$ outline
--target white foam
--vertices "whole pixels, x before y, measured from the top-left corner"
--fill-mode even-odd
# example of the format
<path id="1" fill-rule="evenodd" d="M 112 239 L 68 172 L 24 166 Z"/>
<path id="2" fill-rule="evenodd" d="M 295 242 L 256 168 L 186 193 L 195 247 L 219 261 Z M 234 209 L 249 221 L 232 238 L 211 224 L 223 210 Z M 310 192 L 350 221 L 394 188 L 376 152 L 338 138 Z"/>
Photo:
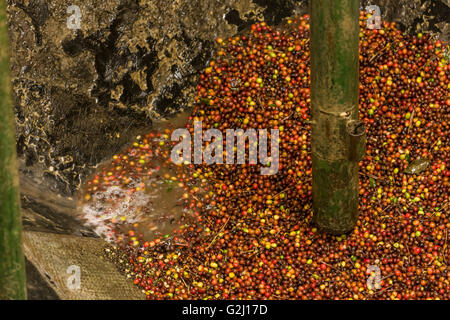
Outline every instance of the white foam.
<path id="1" fill-rule="evenodd" d="M 104 238 L 108 241 L 113 241 L 117 238 L 113 232 L 114 227 L 118 224 L 125 223 L 134 223 L 140 221 L 143 212 L 139 208 L 150 204 L 150 196 L 141 191 L 137 191 L 130 193 L 128 189 L 125 189 L 119 186 L 110 186 L 105 191 L 93 193 L 91 200 L 83 205 L 81 209 L 82 213 L 87 225 L 91 226 L 98 235 Z M 129 188 L 133 188 L 138 186 L 141 181 L 133 181 L 129 184 Z M 116 220 L 115 224 L 110 220 Z"/>

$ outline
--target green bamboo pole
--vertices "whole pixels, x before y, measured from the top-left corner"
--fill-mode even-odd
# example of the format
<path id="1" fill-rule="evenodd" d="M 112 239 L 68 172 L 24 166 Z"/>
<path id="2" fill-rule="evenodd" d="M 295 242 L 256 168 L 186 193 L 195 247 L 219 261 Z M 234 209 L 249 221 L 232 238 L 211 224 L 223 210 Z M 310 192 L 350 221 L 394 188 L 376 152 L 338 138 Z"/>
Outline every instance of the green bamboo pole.
<path id="1" fill-rule="evenodd" d="M 16 151 L 14 119 L 11 96 L 10 67 L 9 62 L 10 50 L 6 20 L 6 1 L 0 1 L 0 299 L 4 300 L 9 299 L 26 299 L 26 288 L 24 259 L 21 246 L 21 232 L 22 226 L 21 222 L 19 192 L 18 173 L 16 158 Z"/>
<path id="2" fill-rule="evenodd" d="M 313 202 L 314 215 L 312 220 L 322 229 L 333 234 L 342 234 L 352 230 L 356 224 L 358 216 L 358 163 L 365 152 L 365 129 L 363 123 L 358 120 L 359 76 L 359 55 L 358 51 L 359 33 L 359 0 L 310 0 L 311 24 L 311 86 L 312 120 Z"/>

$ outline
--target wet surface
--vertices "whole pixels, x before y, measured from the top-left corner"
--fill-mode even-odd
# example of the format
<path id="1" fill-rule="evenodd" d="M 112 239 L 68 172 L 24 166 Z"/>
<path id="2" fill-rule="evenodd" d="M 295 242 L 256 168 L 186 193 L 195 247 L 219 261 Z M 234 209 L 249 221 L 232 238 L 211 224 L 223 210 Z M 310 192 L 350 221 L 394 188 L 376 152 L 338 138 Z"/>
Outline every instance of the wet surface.
<path id="1" fill-rule="evenodd" d="M 135 216 L 119 227 L 120 232 L 127 233 L 132 227 L 149 239 L 161 234 L 171 234 L 177 225 L 176 221 L 183 209 L 179 204 L 184 191 L 173 186 L 165 176 L 175 176 L 177 171 L 162 165 L 163 159 L 152 163 L 161 167 L 158 174 L 147 180 L 137 180 L 126 188 L 113 185 L 106 192 L 110 197 L 93 196 L 92 200 L 82 204 L 96 215 L 103 215 L 106 207 L 112 216 L 91 220 L 91 228 L 78 221 L 77 201 L 74 195 L 81 184 L 119 152 L 139 135 L 163 128 L 166 123 L 157 124 L 161 117 L 189 107 L 198 73 L 213 55 L 215 36 L 226 37 L 246 30 L 251 23 L 263 19 L 272 24 L 280 24 L 286 16 L 307 10 L 307 1 L 226 1 L 222 4 L 207 1 L 199 8 L 188 1 L 180 1 L 180 6 L 174 5 L 163 10 L 160 2 L 110 1 L 98 5 L 97 1 L 87 1 L 82 9 L 92 13 L 84 16 L 83 28 L 77 32 L 67 31 L 65 9 L 69 4 L 63 1 L 48 2 L 43 0 L 30 1 L 9 1 L 11 31 L 13 47 L 13 78 L 17 132 L 17 146 L 21 162 L 24 229 L 90 237 L 102 235 L 104 223 L 114 216 L 119 218 L 123 212 Z M 381 0 L 376 1 L 362 1 L 362 5 L 375 4 L 380 6 L 383 19 L 399 22 L 402 29 L 411 32 L 437 32 L 442 39 L 448 40 L 448 27 L 449 7 L 444 0 L 426 1 Z M 126 200 L 128 187 L 135 188 L 143 182 L 145 189 Z M 31 296 L 53 297 L 52 292 L 39 291 L 35 288 Z M 27 265 L 31 281 L 36 278 L 36 273 Z M 140 225 L 136 228 L 132 225 L 138 221 Z"/>
<path id="2" fill-rule="evenodd" d="M 67 197 L 42 189 L 39 180 L 22 174 L 20 178 L 22 211 L 24 231 L 35 231 L 92 238 L 102 237 L 108 240 L 113 240 L 107 233 L 112 231 L 128 235 L 129 230 L 133 229 L 137 233 L 142 233 L 144 239 L 152 240 L 162 235 L 170 235 L 179 225 L 179 218 L 184 210 L 183 201 L 184 189 L 178 187 L 174 181 L 166 178 L 177 175 L 177 171 L 174 165 L 167 164 L 163 157 L 153 158 L 151 165 L 159 168 L 154 175 L 146 175 L 141 180 L 138 176 L 132 183 L 126 185 L 131 188 L 143 183 L 146 191 L 133 193 L 129 198 L 128 189 L 121 186 L 111 186 L 106 190 L 100 191 L 89 201 L 82 199 L 86 188 L 81 191 L 78 197 Z M 30 261 L 26 259 L 28 298 L 41 300 L 50 299 L 58 299 L 58 296 L 49 284 L 47 278 Z M 169 127 L 175 128 L 184 126 L 190 113 L 186 112 L 165 120 L 155 121 L 153 132 L 163 131 Z M 122 152 L 136 155 L 136 149 L 126 147 Z M 99 165 L 97 171 L 107 170 L 108 161 Z M 114 215 L 121 223 L 114 223 L 110 221 Z M 166 244 L 170 247 L 171 240 L 166 237 Z M 121 222 L 121 216 L 129 217 Z"/>
<path id="3" fill-rule="evenodd" d="M 27 296 L 28 300 L 59 300 L 59 298 L 55 291 L 49 286 L 47 282 L 33 264 L 27 259 L 25 261 L 26 272 L 27 286 Z"/>
<path id="4" fill-rule="evenodd" d="M 42 189 L 39 184 L 35 183 L 27 177 L 21 176 L 20 182 L 23 228 L 27 231 L 37 231 L 53 233 L 66 234 L 88 237 L 99 237 L 91 229 L 85 226 L 82 222 L 77 219 L 76 202 L 73 198 L 60 196 Z"/>
<path id="5" fill-rule="evenodd" d="M 52 1 L 27 1 L 15 0 L 8 3 L 12 50 L 12 72 L 15 101 L 18 155 L 24 160 L 23 174 L 31 176 L 42 170 L 39 177 L 48 189 L 64 195 L 73 195 L 81 184 L 94 170 L 95 166 L 119 151 L 140 132 L 148 132 L 154 120 L 188 107 L 195 88 L 198 72 L 206 65 L 214 50 L 214 41 L 217 36 L 231 36 L 241 27 L 263 17 L 263 9 L 249 0 L 219 2 L 211 0 L 196 3 L 189 1 L 172 2 L 169 6 L 166 1 L 109 0 L 105 1 L 92 0 L 80 2 Z M 81 29 L 73 30 L 66 28 L 69 15 L 65 12 L 69 5 L 78 5 L 81 11 Z M 234 22 L 229 23 L 226 17 Z"/>
<path id="6" fill-rule="evenodd" d="M 127 177 L 124 186 L 119 183 L 99 188 L 89 196 L 85 195 L 85 200 L 79 205 L 82 213 L 82 219 L 86 221 L 86 224 L 92 226 L 97 234 L 109 240 L 115 240 L 115 232 L 127 233 L 129 229 L 133 229 L 137 232 L 141 232 L 146 239 L 152 239 L 156 237 L 155 233 L 164 234 L 171 233 L 176 226 L 175 222 L 181 216 L 183 205 L 183 197 L 184 190 L 178 186 L 176 182 L 169 178 L 177 175 L 176 171 L 168 165 L 164 164 L 164 160 L 152 158 L 151 168 L 146 167 L 147 172 L 140 176 L 136 176 L 130 179 Z M 139 223 L 139 228 L 132 228 L 135 223 Z M 129 171 L 122 173 L 129 176 Z M 107 166 L 107 170 L 114 169 Z M 94 180 L 99 179 L 96 174 Z"/>
<path id="7" fill-rule="evenodd" d="M 202 189 L 194 183 L 184 184 L 182 178 L 189 177 L 194 173 L 192 167 L 183 165 L 176 165 L 170 159 L 173 144 L 170 140 L 171 133 L 175 128 L 183 128 L 190 113 L 187 111 L 165 121 L 155 122 L 155 129 L 148 133 L 137 136 L 132 144 L 101 165 L 89 179 L 80 191 L 78 205 L 78 217 L 98 235 L 110 242 L 120 242 L 125 239 L 135 241 L 150 241 L 163 237 L 168 244 L 176 233 L 186 225 L 180 219 L 183 214 L 189 215 L 190 211 L 188 204 L 189 192 L 195 188 Z M 197 192 L 195 197 L 200 197 L 201 192 Z"/>
<path id="8" fill-rule="evenodd" d="M 413 34 L 421 32 L 426 33 L 430 33 L 442 40 L 448 42 L 449 36 L 450 9 L 448 0 L 366 0 L 362 0 L 360 5 L 364 8 L 369 5 L 379 5 L 382 17 L 385 21 L 396 22 L 400 29 L 408 33 Z"/>
<path id="9" fill-rule="evenodd" d="M 217 37 L 226 38 L 246 31 L 252 23 L 264 20 L 271 25 L 281 24 L 286 17 L 302 14 L 308 11 L 308 0 L 259 0 L 219 1 L 209 0 L 198 3 L 184 0 L 175 2 L 157 1 L 112 0 L 104 1 L 92 0 L 80 2 L 33 0 L 8 0 L 8 7 L 12 52 L 12 72 L 15 103 L 18 154 L 23 160 L 22 172 L 28 176 L 38 177 L 45 186 L 54 192 L 70 196 L 76 192 L 83 181 L 95 170 L 95 166 L 123 148 L 139 133 L 149 129 L 155 120 L 191 106 L 199 71 L 205 67 L 216 49 L 215 41 Z M 360 6 L 379 5 L 384 21 L 397 21 L 407 32 L 430 32 L 448 40 L 449 12 L 448 2 L 444 0 L 363 0 Z M 77 30 L 67 29 L 68 5 L 79 5 L 81 12 L 81 28 Z"/>

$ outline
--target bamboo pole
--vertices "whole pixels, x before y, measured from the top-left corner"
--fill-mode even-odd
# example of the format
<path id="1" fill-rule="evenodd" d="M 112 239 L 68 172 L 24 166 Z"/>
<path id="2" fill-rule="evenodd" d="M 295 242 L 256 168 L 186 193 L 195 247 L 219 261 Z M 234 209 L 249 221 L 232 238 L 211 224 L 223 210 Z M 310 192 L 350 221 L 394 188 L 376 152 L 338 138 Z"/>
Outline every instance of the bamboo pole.
<path id="1" fill-rule="evenodd" d="M 24 258 L 22 253 L 21 232 L 22 227 L 20 211 L 18 172 L 16 158 L 16 147 L 15 138 L 14 117 L 11 97 L 10 66 L 9 62 L 10 52 L 10 48 L 8 38 L 6 11 L 6 1 L 0 1 L 0 299 L 4 300 L 9 299 L 26 299 L 26 288 Z"/>
<path id="2" fill-rule="evenodd" d="M 352 230 L 356 224 L 358 215 L 358 163 L 361 159 L 365 151 L 365 131 L 364 124 L 358 120 L 359 74 L 359 0 L 310 0 L 311 22 L 311 86 L 312 120 L 313 200 L 314 215 L 312 220 L 322 229 L 333 234 L 342 234 Z"/>

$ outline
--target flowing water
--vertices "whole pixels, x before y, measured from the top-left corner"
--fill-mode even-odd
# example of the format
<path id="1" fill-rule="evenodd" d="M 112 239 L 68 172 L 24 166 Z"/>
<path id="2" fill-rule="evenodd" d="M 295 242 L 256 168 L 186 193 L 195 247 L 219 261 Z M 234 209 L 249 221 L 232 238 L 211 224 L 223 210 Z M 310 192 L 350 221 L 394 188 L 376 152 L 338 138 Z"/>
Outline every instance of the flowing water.
<path id="1" fill-rule="evenodd" d="M 163 235 L 167 238 L 171 237 L 175 230 L 182 225 L 180 221 L 183 211 L 190 210 L 187 206 L 188 198 L 187 190 L 193 187 L 184 185 L 178 178 L 184 174 L 189 174 L 189 168 L 176 165 L 169 160 L 171 147 L 169 130 L 184 127 L 190 113 L 187 111 L 167 120 L 154 123 L 152 132 L 137 136 L 134 142 L 116 155 L 110 160 L 106 161 L 99 166 L 96 172 L 91 175 L 80 192 L 78 207 L 80 218 L 100 236 L 111 242 L 122 240 L 127 234 L 133 241 L 139 235 L 148 242 Z"/>

